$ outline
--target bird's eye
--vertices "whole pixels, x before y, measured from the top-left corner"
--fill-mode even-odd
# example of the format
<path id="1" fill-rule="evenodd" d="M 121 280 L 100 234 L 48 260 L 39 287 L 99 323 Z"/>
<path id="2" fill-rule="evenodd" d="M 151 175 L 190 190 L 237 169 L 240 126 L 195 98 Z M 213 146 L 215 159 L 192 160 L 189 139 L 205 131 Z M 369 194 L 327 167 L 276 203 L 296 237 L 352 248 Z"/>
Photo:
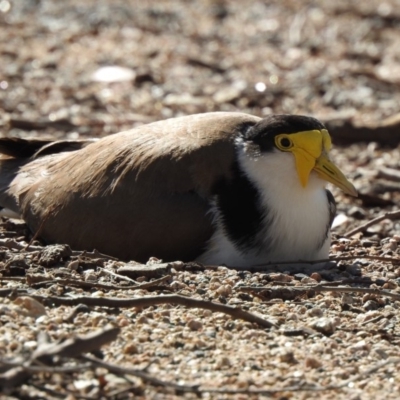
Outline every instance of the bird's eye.
<path id="1" fill-rule="evenodd" d="M 290 149 L 293 145 L 292 141 L 286 136 L 282 136 L 277 138 L 276 143 L 277 147 L 281 150 L 286 150 Z"/>

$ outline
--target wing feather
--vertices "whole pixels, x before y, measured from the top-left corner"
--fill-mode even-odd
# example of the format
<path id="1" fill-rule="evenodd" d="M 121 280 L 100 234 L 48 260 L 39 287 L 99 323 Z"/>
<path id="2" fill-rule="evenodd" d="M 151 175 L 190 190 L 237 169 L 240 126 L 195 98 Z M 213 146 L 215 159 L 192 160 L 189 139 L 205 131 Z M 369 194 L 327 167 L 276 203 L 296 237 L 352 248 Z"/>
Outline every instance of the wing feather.
<path id="1" fill-rule="evenodd" d="M 218 179 L 229 179 L 235 155 L 234 140 L 247 126 L 256 124 L 259 118 L 239 113 L 207 113 L 161 121 L 109 136 L 88 145 L 77 151 L 44 156 L 23 165 L 8 190 L 16 198 L 25 219 L 33 231 L 40 229 L 39 236 L 50 242 L 65 242 L 76 248 L 91 250 L 95 248 L 103 252 L 123 258 L 144 261 L 152 255 L 170 260 L 179 258 L 188 260 L 197 257 L 203 250 L 213 228 L 209 209 L 213 186 Z"/>

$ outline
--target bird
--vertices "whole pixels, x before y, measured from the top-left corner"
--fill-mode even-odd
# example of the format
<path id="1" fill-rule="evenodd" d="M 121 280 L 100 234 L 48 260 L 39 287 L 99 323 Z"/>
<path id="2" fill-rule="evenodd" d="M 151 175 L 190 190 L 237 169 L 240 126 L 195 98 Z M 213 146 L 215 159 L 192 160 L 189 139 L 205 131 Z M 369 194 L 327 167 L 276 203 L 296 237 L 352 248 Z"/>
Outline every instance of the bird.
<path id="1" fill-rule="evenodd" d="M 286 114 L 270 114 L 263 118 L 239 112 L 210 112 L 161 120 L 101 138 L 51 141 L 5 137 L 0 139 L 0 204 L 3 214 L 18 216 L 24 220 L 35 237 L 48 244 L 65 243 L 77 250 L 98 251 L 122 260 L 144 262 L 153 257 L 166 261 L 196 261 L 203 264 L 222 265 L 240 268 L 274 262 L 288 262 L 296 260 L 320 260 L 328 257 L 331 238 L 330 229 L 336 210 L 335 200 L 326 187 L 328 181 L 353 197 L 357 195 L 356 189 L 329 157 L 331 139 L 328 130 L 320 121 L 310 116 Z"/>

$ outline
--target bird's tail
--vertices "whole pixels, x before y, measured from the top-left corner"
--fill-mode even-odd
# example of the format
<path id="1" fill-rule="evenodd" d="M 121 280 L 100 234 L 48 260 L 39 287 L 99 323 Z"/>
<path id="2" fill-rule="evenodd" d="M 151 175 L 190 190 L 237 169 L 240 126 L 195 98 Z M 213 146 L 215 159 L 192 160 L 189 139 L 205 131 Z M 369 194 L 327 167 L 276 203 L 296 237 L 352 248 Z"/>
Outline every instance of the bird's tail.
<path id="1" fill-rule="evenodd" d="M 23 166 L 39 158 L 60 153 L 75 151 L 80 149 L 95 141 L 96 139 L 54 141 L 33 139 L 11 138 L 0 138 L 0 216 L 10 216 L 15 217 L 19 214 L 18 195 L 25 185 L 25 182 L 32 184 L 32 180 L 36 179 L 28 174 L 18 177 L 18 174 Z"/>
<path id="2" fill-rule="evenodd" d="M 98 139 L 68 140 L 63 140 L 57 141 L 33 139 L 11 138 L 0 138 L 0 154 L 15 158 L 35 158 L 51 154 L 74 151 L 78 150 L 97 140 Z"/>
<path id="3" fill-rule="evenodd" d="M 15 158 L 28 158 L 32 156 L 42 148 L 52 143 L 51 141 L 31 139 L 32 140 L 27 140 L 19 138 L 10 138 L 0 138 L 0 154 Z"/>

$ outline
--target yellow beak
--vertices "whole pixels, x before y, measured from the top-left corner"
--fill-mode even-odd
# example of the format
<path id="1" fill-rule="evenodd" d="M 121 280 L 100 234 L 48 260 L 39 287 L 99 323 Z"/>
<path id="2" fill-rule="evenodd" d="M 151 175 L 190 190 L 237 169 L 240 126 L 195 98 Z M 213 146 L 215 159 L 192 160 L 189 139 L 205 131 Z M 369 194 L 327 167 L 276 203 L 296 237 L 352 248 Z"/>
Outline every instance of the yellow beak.
<path id="1" fill-rule="evenodd" d="M 312 170 L 316 171 L 321 178 L 335 185 L 341 189 L 346 193 L 353 196 L 357 196 L 357 192 L 355 188 L 347 179 L 344 175 L 329 159 L 327 153 L 331 147 L 330 136 L 326 130 L 313 130 L 311 131 L 306 131 L 288 135 L 288 134 L 277 135 L 275 139 L 275 143 L 278 148 L 283 151 L 291 151 L 295 157 L 296 167 L 300 181 L 303 187 L 307 186 L 309 176 Z"/>
<path id="2" fill-rule="evenodd" d="M 349 182 L 342 172 L 331 162 L 326 154 L 322 153 L 320 157 L 316 161 L 314 169 L 318 174 L 321 178 L 333 184 L 341 189 L 346 193 L 355 197 L 358 195 L 356 190 L 353 184 Z"/>

